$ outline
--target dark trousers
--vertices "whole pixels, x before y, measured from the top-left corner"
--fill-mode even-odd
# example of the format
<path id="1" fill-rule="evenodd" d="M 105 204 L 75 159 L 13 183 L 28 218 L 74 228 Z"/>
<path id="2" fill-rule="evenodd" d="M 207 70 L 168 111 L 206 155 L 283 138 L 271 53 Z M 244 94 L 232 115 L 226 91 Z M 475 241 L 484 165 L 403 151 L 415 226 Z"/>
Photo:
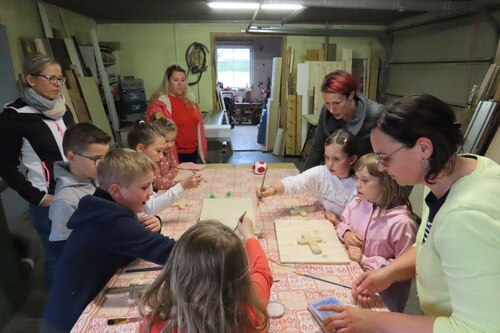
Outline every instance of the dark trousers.
<path id="1" fill-rule="evenodd" d="M 197 163 L 198 157 L 198 153 L 196 152 L 187 154 L 178 153 L 179 162 L 181 163 L 188 162 Z"/>
<path id="2" fill-rule="evenodd" d="M 45 256 L 43 277 L 46 288 L 48 289 L 51 283 L 51 279 L 52 275 L 53 267 L 55 263 L 55 258 L 52 257 L 51 252 L 49 248 L 49 242 L 48 240 L 51 229 L 51 222 L 48 215 L 49 211 L 49 207 L 44 207 L 30 204 L 29 211 L 30 219 L 31 223 L 35 229 L 41 240 Z"/>

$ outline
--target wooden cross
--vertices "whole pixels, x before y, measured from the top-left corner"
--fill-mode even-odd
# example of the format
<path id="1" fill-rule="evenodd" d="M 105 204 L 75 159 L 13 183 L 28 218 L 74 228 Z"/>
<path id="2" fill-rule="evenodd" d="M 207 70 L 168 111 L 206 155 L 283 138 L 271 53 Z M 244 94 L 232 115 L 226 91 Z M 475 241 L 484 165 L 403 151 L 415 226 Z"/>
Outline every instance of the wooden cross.
<path id="1" fill-rule="evenodd" d="M 293 215 L 296 215 L 307 216 L 308 212 L 312 212 L 316 211 L 316 208 L 313 206 L 307 206 L 305 207 L 295 207 L 289 212 Z"/>
<path id="2" fill-rule="evenodd" d="M 179 209 L 183 209 L 187 206 L 190 206 L 191 204 L 191 202 L 187 200 L 182 199 L 178 201 L 171 205 L 173 207 L 178 207 Z"/>
<path id="3" fill-rule="evenodd" d="M 322 238 L 318 236 L 310 236 L 312 235 L 308 233 L 304 233 L 300 236 L 302 237 L 296 240 L 299 245 L 307 245 L 311 248 L 310 249 L 313 254 L 320 254 L 322 253 L 322 249 L 319 243 L 322 242 Z"/>

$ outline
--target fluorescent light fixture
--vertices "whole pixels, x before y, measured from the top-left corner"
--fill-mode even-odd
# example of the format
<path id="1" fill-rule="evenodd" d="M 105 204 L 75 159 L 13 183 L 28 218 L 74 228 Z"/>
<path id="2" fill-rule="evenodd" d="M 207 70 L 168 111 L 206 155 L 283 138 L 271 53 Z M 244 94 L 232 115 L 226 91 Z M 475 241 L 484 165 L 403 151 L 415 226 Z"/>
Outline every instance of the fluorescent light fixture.
<path id="1" fill-rule="evenodd" d="M 208 5 L 209 7 L 217 9 L 256 9 L 259 7 L 259 3 L 253 2 L 225 2 L 220 1 L 216 2 L 209 2 Z"/>
<path id="2" fill-rule="evenodd" d="M 304 8 L 304 6 L 299 4 L 263 4 L 262 7 L 262 9 L 276 10 L 299 10 L 303 8 Z"/>

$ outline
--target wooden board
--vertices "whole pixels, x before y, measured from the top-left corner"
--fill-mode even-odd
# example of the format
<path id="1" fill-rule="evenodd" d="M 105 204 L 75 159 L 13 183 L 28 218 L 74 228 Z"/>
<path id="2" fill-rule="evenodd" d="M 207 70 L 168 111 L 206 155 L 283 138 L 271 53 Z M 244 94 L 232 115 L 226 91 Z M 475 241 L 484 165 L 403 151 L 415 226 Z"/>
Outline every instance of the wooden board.
<path id="1" fill-rule="evenodd" d="M 285 153 L 288 155 L 293 155 L 297 154 L 295 141 L 296 139 L 296 123 L 297 119 L 296 115 L 297 109 L 297 95 L 289 95 L 286 102 L 286 128 L 285 135 L 286 133 L 285 144 Z"/>
<path id="2" fill-rule="evenodd" d="M 106 133 L 112 138 L 114 137 L 111 127 L 109 122 L 98 90 L 97 83 L 94 77 L 79 77 L 78 80 L 82 94 L 84 99 L 91 118 L 93 124 L 102 130 Z"/>
<path id="3" fill-rule="evenodd" d="M 256 223 L 252 199 L 248 198 L 208 198 L 204 199 L 199 221 L 208 220 L 217 220 L 229 227 L 229 228 L 234 229 L 241 215 L 246 211 L 246 216 L 252 220 L 254 224 L 254 229 L 256 236 L 260 237 L 262 234 L 262 228 L 258 228 Z"/>
<path id="4" fill-rule="evenodd" d="M 350 262 L 346 250 L 338 238 L 333 226 L 328 220 L 275 220 L 275 227 L 279 253 L 281 263 L 300 263 L 323 264 L 346 264 Z M 322 250 L 321 254 L 313 254 L 308 245 L 299 245 L 298 241 L 305 232 L 314 237 L 321 237 L 322 239 L 320 246 Z"/>
<path id="5" fill-rule="evenodd" d="M 68 93 L 73 104 L 75 113 L 79 122 L 90 122 L 90 116 L 86 105 L 81 94 L 79 86 L 77 82 L 73 70 L 66 70 L 65 75 L 67 79 L 66 84 Z"/>
<path id="6" fill-rule="evenodd" d="M 67 89 L 65 85 L 62 85 L 61 90 L 61 92 L 65 98 L 65 104 L 67 105 L 73 116 L 75 123 L 78 123 L 79 121 L 78 117 L 76 113 L 75 108 L 72 102 L 71 98 Z"/>
<path id="7" fill-rule="evenodd" d="M 345 66 L 344 70 L 350 73 L 352 73 L 352 66 L 353 50 L 351 49 L 342 49 L 342 60 L 345 64 Z"/>

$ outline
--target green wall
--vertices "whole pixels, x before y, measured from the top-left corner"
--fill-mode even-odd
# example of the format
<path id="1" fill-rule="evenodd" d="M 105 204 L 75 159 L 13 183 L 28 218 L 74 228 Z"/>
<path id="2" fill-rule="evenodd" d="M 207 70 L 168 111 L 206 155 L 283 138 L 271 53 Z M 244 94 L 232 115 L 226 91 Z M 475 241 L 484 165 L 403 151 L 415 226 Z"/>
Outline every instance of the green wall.
<path id="1" fill-rule="evenodd" d="M 247 24 L 186 23 L 180 24 L 98 24 L 98 37 L 100 41 L 111 41 L 120 42 L 122 48 L 117 52 L 118 66 L 118 72 L 122 75 L 133 75 L 144 80 L 146 93 L 148 97 L 159 87 L 166 68 L 175 62 L 186 68 L 185 57 L 185 51 L 192 42 L 199 42 L 205 45 L 210 49 L 210 33 L 238 33 L 245 29 Z M 328 42 L 337 44 L 337 58 L 340 59 L 341 48 L 353 48 L 353 58 L 364 58 L 369 54 L 370 46 L 382 47 L 375 38 L 330 38 Z M 200 101 L 201 106 L 203 110 L 212 110 L 212 67 L 210 66 L 204 74 L 199 84 L 190 88 Z M 306 49 L 319 48 L 325 41 L 325 37 L 288 36 L 286 45 L 293 47 L 295 51 L 295 64 L 300 61 L 300 56 L 305 53 Z"/>

